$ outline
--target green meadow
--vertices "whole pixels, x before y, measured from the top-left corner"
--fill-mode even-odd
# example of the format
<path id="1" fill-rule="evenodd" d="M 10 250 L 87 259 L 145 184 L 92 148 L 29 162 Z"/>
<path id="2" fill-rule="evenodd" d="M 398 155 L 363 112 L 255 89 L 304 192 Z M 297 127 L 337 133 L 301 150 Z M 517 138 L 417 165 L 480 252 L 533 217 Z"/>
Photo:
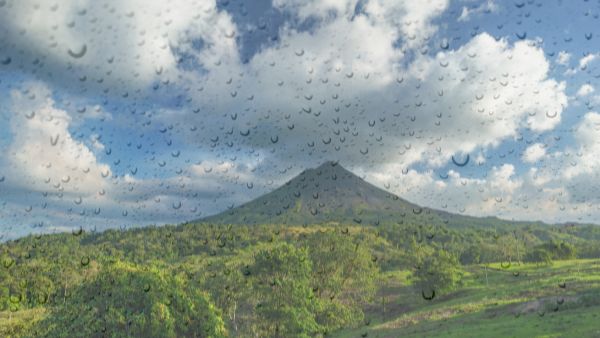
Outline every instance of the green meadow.
<path id="1" fill-rule="evenodd" d="M 385 277 L 386 285 L 378 294 L 380 306 L 369 309 L 371 323 L 360 328 L 338 332 L 334 337 L 530 337 L 600 337 L 600 259 L 576 259 L 554 262 L 550 265 L 526 264 L 512 264 L 507 268 L 499 263 L 466 266 L 461 286 L 451 293 L 429 301 L 425 300 L 415 291 L 407 277 L 408 273 L 401 271 L 388 272 Z"/>

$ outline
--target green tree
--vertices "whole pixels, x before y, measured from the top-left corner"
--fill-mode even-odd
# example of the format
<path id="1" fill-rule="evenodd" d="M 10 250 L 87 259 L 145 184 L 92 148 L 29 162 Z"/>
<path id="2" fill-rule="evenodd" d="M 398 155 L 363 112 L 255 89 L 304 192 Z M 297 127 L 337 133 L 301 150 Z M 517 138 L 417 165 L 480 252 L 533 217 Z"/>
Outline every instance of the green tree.
<path id="1" fill-rule="evenodd" d="M 466 250 L 462 251 L 460 255 L 460 263 L 463 264 L 479 264 L 481 261 L 482 252 L 481 254 L 482 249 L 481 245 L 477 244 L 473 244 L 473 245 L 468 246 Z"/>
<path id="2" fill-rule="evenodd" d="M 306 250 L 298 249 L 288 243 L 281 243 L 267 249 L 260 250 L 256 255 L 254 264 L 250 268 L 253 278 L 254 291 L 259 302 L 256 306 L 256 313 L 259 319 L 259 324 L 257 328 L 260 336 L 271 337 L 308 337 L 319 330 L 314 314 L 315 306 L 315 299 L 310 286 L 310 277 L 312 265 Z"/>
<path id="3" fill-rule="evenodd" d="M 83 336 L 87 337 L 106 336 L 115 337 L 123 335 L 145 337 L 223 337 L 227 335 L 220 315 L 204 293 L 187 285 L 183 278 L 176 276 L 171 276 L 154 267 L 141 268 L 131 264 L 118 261 L 105 268 L 91 281 L 83 284 L 75 290 L 65 303 L 56 307 L 47 318 L 39 323 L 33 332 L 37 336 L 66 337 Z"/>
<path id="4" fill-rule="evenodd" d="M 552 263 L 552 254 L 548 251 L 542 247 L 535 247 L 526 257 L 526 261 L 544 265 L 551 265 Z"/>
<path id="5" fill-rule="evenodd" d="M 462 276 L 462 272 L 458 260 L 454 254 L 442 249 L 433 249 L 431 253 L 425 256 L 421 259 L 414 272 L 415 284 L 422 293 L 424 297 L 432 297 L 438 294 L 455 289 Z"/>
<path id="6" fill-rule="evenodd" d="M 373 260 L 369 249 L 366 245 L 362 245 L 354 238 L 348 235 L 335 232 L 313 234 L 307 241 L 309 248 L 310 258 L 313 264 L 311 283 L 316 295 L 320 301 L 317 317 L 318 322 L 329 330 L 334 330 L 346 326 L 362 322 L 364 317 L 361 307 L 372 298 L 376 290 L 376 283 L 378 275 L 378 268 Z"/>
<path id="7" fill-rule="evenodd" d="M 206 265 L 196 262 L 184 265 L 181 268 L 187 271 L 201 271 L 201 286 L 210 293 L 215 303 L 223 313 L 223 318 L 227 319 L 228 324 L 232 335 L 239 335 L 242 331 L 248 335 L 249 329 L 249 323 L 254 319 L 248 316 L 252 307 L 251 302 L 253 295 L 251 280 L 248 265 L 243 257 L 235 257 L 232 259 L 220 257 L 210 261 L 210 265 Z"/>
<path id="8" fill-rule="evenodd" d="M 573 245 L 566 242 L 556 242 L 552 241 L 554 242 L 546 243 L 542 246 L 552 254 L 552 258 L 558 260 L 565 260 L 572 259 L 576 258 L 576 249 Z"/>

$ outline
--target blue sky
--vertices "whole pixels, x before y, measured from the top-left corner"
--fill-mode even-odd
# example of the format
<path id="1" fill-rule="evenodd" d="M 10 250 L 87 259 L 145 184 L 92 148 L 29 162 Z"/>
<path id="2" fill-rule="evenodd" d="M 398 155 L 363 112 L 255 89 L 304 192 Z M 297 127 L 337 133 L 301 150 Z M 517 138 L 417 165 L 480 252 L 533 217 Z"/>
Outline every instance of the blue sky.
<path id="1" fill-rule="evenodd" d="M 600 33 L 594 32 L 599 23 L 600 1 L 473 1 L 309 0 L 236 1 L 154 1 L 128 0 L 39 2 L 8 0 L 0 2 L 0 119 L 4 128 L 0 128 L 0 234 L 5 240 L 30 233 L 137 226 L 182 222 L 215 213 L 270 191 L 308 167 L 333 159 L 375 184 L 419 204 L 465 214 L 560 222 L 597 222 L 600 210 L 597 192 L 600 170 L 600 116 L 597 112 L 600 101 Z"/>

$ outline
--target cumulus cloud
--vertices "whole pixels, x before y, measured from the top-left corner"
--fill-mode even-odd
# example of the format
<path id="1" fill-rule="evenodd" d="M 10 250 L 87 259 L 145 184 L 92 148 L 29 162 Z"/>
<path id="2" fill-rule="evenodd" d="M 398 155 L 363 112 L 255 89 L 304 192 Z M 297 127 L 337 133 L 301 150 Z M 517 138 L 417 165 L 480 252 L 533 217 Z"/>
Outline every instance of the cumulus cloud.
<path id="1" fill-rule="evenodd" d="M 531 183 L 530 188 L 522 193 L 529 196 L 529 203 L 534 207 L 532 214 L 544 209 L 544 215 L 538 216 L 551 222 L 572 220 L 587 221 L 597 218 L 600 214 L 597 206 L 598 200 L 597 192 L 600 187 L 597 183 L 600 177 L 600 162 L 597 157 L 600 152 L 600 145 L 597 141 L 600 137 L 600 114 L 593 112 L 588 112 L 574 128 L 575 141 L 574 145 L 563 150 L 549 153 L 540 150 L 545 147 L 536 143 L 528 148 L 523 157 L 529 155 L 532 162 L 539 155 L 543 153 L 544 163 L 531 169 L 525 177 L 527 182 Z"/>
<path id="2" fill-rule="evenodd" d="M 398 37 L 408 38 L 409 34 L 386 19 L 394 12 L 376 1 L 366 3 L 364 12 L 354 13 L 355 2 L 335 2 L 277 3 L 303 20 L 312 17 L 321 21 L 309 32 L 286 27 L 281 32 L 278 43 L 257 53 L 246 65 L 236 64 L 214 69 L 203 75 L 203 97 L 194 98 L 193 103 L 201 111 L 214 113 L 195 116 L 182 111 L 169 111 L 158 116 L 158 121 L 185 121 L 176 132 L 184 140 L 193 140 L 196 145 L 221 154 L 237 148 L 236 153 L 251 153 L 264 160 L 258 165 L 261 175 L 277 173 L 283 163 L 292 162 L 300 166 L 311 166 L 332 158 L 370 177 L 387 172 L 401 172 L 417 163 L 424 163 L 433 169 L 445 165 L 453 155 L 470 153 L 478 149 L 495 147 L 526 129 L 539 134 L 553 129 L 561 122 L 561 114 L 568 104 L 564 84 L 548 77 L 550 66 L 541 48 L 532 41 L 522 41 L 512 44 L 505 40 L 497 40 L 483 32 L 458 49 L 441 52 L 434 56 L 418 55 L 409 64 L 403 64 L 406 49 L 412 47 L 411 43 L 397 46 Z M 514 185 L 520 184 L 511 165 L 490 174 L 495 178 L 470 182 L 486 185 L 499 196 L 501 182 L 516 192 Z M 451 194 L 448 182 L 409 170 L 421 176 L 411 178 L 426 197 L 436 191 Z M 428 204 L 426 198 L 407 191 L 397 191 L 407 198 Z M 191 124 L 219 126 L 202 132 L 187 127 Z M 240 176 L 240 182 L 255 180 L 253 176 Z M 432 6 L 428 13 L 435 13 L 444 5 Z M 473 199 L 471 211 L 482 200 Z M 278 176 L 292 174 L 284 170 Z M 510 199 L 508 189 L 503 200 Z M 477 162 L 485 162 L 481 155 Z"/>
<path id="3" fill-rule="evenodd" d="M 470 8 L 464 5 L 462 8 L 461 14 L 457 20 L 460 22 L 464 22 L 469 21 L 472 15 L 475 14 L 487 13 L 497 11 L 499 8 L 497 4 L 493 0 L 489 0 L 473 8 Z"/>
<path id="4" fill-rule="evenodd" d="M 301 20 L 305 20 L 310 17 L 326 18 L 333 14 L 334 15 L 342 15 L 347 16 L 353 14 L 358 3 L 358 0 L 325 0 L 321 1 L 317 0 L 310 0 L 306 1 L 298 0 L 274 0 L 273 5 L 274 7 L 295 13 Z"/>
<path id="5" fill-rule="evenodd" d="M 292 160 L 309 166 L 334 157 L 380 186 L 390 186 L 392 191 L 421 204 L 474 215 L 497 215 L 525 219 L 540 216 L 531 205 L 548 205 L 547 198 L 555 196 L 556 190 L 540 190 L 541 174 L 524 179 L 517 176 L 514 165 L 506 164 L 492 169 L 484 179 L 472 179 L 452 170 L 445 181 L 431 171 L 421 172 L 406 169 L 419 161 L 435 168 L 446 164 L 455 153 L 471 153 L 476 149 L 496 146 L 525 129 L 540 133 L 552 130 L 560 123 L 562 112 L 568 104 L 564 83 L 548 78 L 549 64 L 542 49 L 529 40 L 512 44 L 481 33 L 459 49 L 438 53 L 435 57 L 421 56 L 405 67 L 398 66 L 404 55 L 394 44 L 393 34 L 377 34 L 389 29 L 359 15 L 351 20 L 344 16 L 327 22 L 309 33 L 286 28 L 278 45 L 264 49 L 247 64 L 234 69 L 244 76 L 224 77 L 230 81 L 218 81 L 224 74 L 207 74 L 205 83 L 215 83 L 203 89 L 207 97 L 218 97 L 205 109 L 230 113 L 213 117 L 220 129 L 203 139 L 187 128 L 178 130 L 184 139 L 197 139 L 200 145 L 207 142 L 225 152 L 230 146 L 248 149 L 265 159 L 259 166 L 263 168 Z M 161 118 L 165 120 L 185 120 L 189 115 L 171 112 Z M 533 153 L 533 147 L 525 157 L 532 162 L 541 155 Z M 352 36 L 373 36 L 378 38 L 357 41 Z M 556 221 L 559 216 L 549 214 L 543 220 Z M 242 176 L 241 181 L 254 179 Z M 332 35 L 337 43 L 330 43 Z"/>
<path id="6" fill-rule="evenodd" d="M 376 25 L 389 25 L 397 28 L 401 31 L 404 38 L 405 47 L 414 47 L 420 45 L 423 40 L 427 40 L 438 28 L 431 23 L 432 19 L 437 17 L 445 11 L 449 4 L 449 0 L 434 0 L 430 1 L 425 5 L 421 2 L 406 0 L 401 1 L 391 0 L 370 0 L 365 5 L 365 11 L 370 18 L 374 21 Z"/>
<path id="7" fill-rule="evenodd" d="M 73 0 L 54 2 L 40 2 L 32 0 L 8 0 L 0 12 L 0 19 L 3 23 L 3 28 L 0 32 L 0 53 L 13 69 L 26 69 L 47 80 L 54 80 L 61 85 L 70 84 L 75 90 L 81 86 L 101 89 L 107 92 L 118 88 L 121 93 L 146 87 L 155 80 L 157 73 L 176 78 L 178 73 L 179 56 L 188 52 L 194 48 L 194 43 L 201 43 L 202 65 L 209 67 L 220 58 L 237 57 L 235 41 L 225 36 L 234 36 L 236 29 L 227 12 L 217 10 L 215 1 L 176 0 L 168 2 L 136 0 L 126 0 L 91 1 Z"/>
<path id="8" fill-rule="evenodd" d="M 295 0 L 275 0 L 273 3 L 276 8 L 293 13 L 302 21 L 315 16 L 326 23 L 340 19 L 350 20 L 362 15 L 357 13 L 358 5 L 362 5 L 363 14 L 375 25 L 393 27 L 400 32 L 405 41 L 405 46 L 414 46 L 422 43 L 424 39 L 429 37 L 435 32 L 436 28 L 430 21 L 439 15 L 448 7 L 449 1 L 445 0 L 429 1 L 426 5 L 420 2 L 407 0 L 394 1 L 386 0 L 373 0 L 362 2 L 355 0 L 311 0 L 307 1 Z M 392 37 L 398 38 L 397 32 Z"/>
<path id="9" fill-rule="evenodd" d="M 577 147 L 573 152 L 569 152 L 564 154 L 565 161 L 571 162 L 571 165 L 567 166 L 563 174 L 564 178 L 571 179 L 576 176 L 584 174 L 592 174 L 600 169 L 600 159 L 598 155 L 600 152 L 600 115 L 596 112 L 590 112 L 585 114 L 581 121 L 575 128 L 575 138 L 577 142 Z M 570 159 L 566 158 L 568 154 L 572 158 Z"/>
<path id="10" fill-rule="evenodd" d="M 89 119 L 106 118 L 112 115 L 100 109 L 91 109 L 88 115 L 76 111 L 70 112 L 59 107 L 53 92 L 43 82 L 29 82 L 22 85 L 22 89 L 11 91 L 8 101 L 11 138 L 4 157 L 0 159 L 1 187 L 3 192 L 0 202 L 3 206 L 0 216 L 1 238 L 10 238 L 29 231 L 52 232 L 81 226 L 89 230 L 95 227 L 99 230 L 128 224 L 169 223 L 193 219 L 244 201 L 244 192 L 252 188 L 260 193 L 273 186 L 273 181 L 250 179 L 253 168 L 246 165 L 237 165 L 231 162 L 206 161 L 181 169 L 177 177 L 172 174 L 159 178 L 148 178 L 136 179 L 132 174 L 116 175 L 108 164 L 100 161 L 96 152 L 105 151 L 105 146 L 100 140 L 100 135 L 94 133 L 87 139 L 78 140 L 71 131 L 74 121 L 85 116 Z"/>
<path id="11" fill-rule="evenodd" d="M 550 77 L 551 63 L 537 41 L 523 40 L 514 43 L 481 32 L 453 47 L 431 48 L 439 28 L 436 19 L 450 6 L 447 0 L 428 1 L 352 0 L 273 1 L 273 6 L 291 19 L 280 27 L 277 38 L 260 47 L 249 60 L 241 60 L 238 36 L 243 33 L 226 10 L 219 9 L 214 1 L 62 1 L 57 6 L 27 1 L 8 1 L 0 16 L 6 26 L 0 33 L 2 55 L 9 55 L 11 70 L 24 70 L 50 82 L 67 84 L 83 95 L 92 88 L 102 95 L 119 90 L 119 100 L 130 100 L 141 91 L 151 90 L 150 98 L 164 96 L 162 87 L 173 86 L 179 102 L 164 107 L 127 102 L 121 111 L 106 111 L 107 105 L 85 104 L 85 118 L 58 107 L 49 90 L 41 86 L 12 94 L 13 110 L 20 113 L 10 120 L 13 137 L 8 158 L 13 172 L 30 189 L 44 191 L 49 187 L 60 192 L 91 197 L 81 207 L 61 206 L 75 214 L 114 220 L 165 220 L 178 221 L 221 210 L 272 189 L 305 166 L 312 166 L 334 158 L 380 183 L 389 184 L 399 194 L 418 203 L 476 215 L 493 214 L 532 216 L 530 205 L 559 204 L 561 193 L 569 194 L 558 185 L 557 176 L 570 179 L 595 172 L 586 165 L 576 165 L 560 174 L 553 173 L 552 165 L 561 161 L 580 163 L 596 151 L 595 115 L 586 115 L 572 160 L 564 154 L 548 153 L 542 143 L 534 143 L 523 152 L 522 161 L 535 166 L 544 158 L 550 168 L 533 168 L 523 177 L 513 164 L 496 165 L 481 179 L 451 170 L 445 180 L 435 173 L 457 156 L 471 155 L 472 162 L 485 163 L 484 153 L 525 132 L 540 135 L 558 128 L 567 105 L 566 84 Z M 145 175 L 118 174 L 94 154 L 108 148 L 98 129 L 80 141 L 69 130 L 89 118 L 104 119 L 114 125 L 140 115 L 146 132 L 168 131 L 170 143 L 198 152 L 176 163 L 175 173 L 161 169 Z M 476 13 L 496 10 L 496 3 L 491 1 L 463 12 L 462 21 Z M 148 150 L 138 167 L 158 162 L 158 150 Z M 556 63 L 568 66 L 571 54 L 560 51 Z M 596 53 L 579 60 L 580 69 L 593 62 Z M 590 95 L 590 87 L 581 87 L 580 96 Z M 36 111 L 31 120 L 23 115 Z M 421 173 L 411 168 L 423 166 Z"/>
<path id="12" fill-rule="evenodd" d="M 394 45 L 395 39 L 390 26 L 376 24 L 366 13 L 352 18 L 341 17 L 307 33 L 289 28 L 282 30 L 279 44 L 262 50 L 245 65 L 236 64 L 215 69 L 203 76 L 203 95 L 191 99 L 202 113 L 195 115 L 185 111 L 165 111 L 156 118 L 163 123 L 181 121 L 177 136 L 200 147 L 210 146 L 211 151 L 229 152 L 233 148 L 251 150 L 275 164 L 293 158 L 296 163 L 317 163 L 334 157 L 347 164 L 401 163 L 405 168 L 421 161 L 433 166 L 445 165 L 456 153 L 469 153 L 480 147 L 494 147 L 524 129 L 540 132 L 552 130 L 560 123 L 562 112 L 568 104 L 564 83 L 548 78 L 549 64 L 542 49 L 530 41 L 521 41 L 511 45 L 505 40 L 496 40 L 486 33 L 480 34 L 459 49 L 438 53 L 435 57 L 421 56 L 405 67 L 401 66 L 403 51 Z M 202 125 L 216 125 L 219 129 L 202 130 Z M 187 128 L 191 124 L 200 128 Z"/>
<path id="13" fill-rule="evenodd" d="M 401 196 L 408 196 L 415 203 L 450 212 L 479 216 L 495 216 L 512 220 L 536 220 L 554 223 L 573 221 L 588 222 L 600 216 L 600 210 L 597 206 L 597 196 L 593 192 L 599 188 L 594 182 L 598 182 L 598 174 L 587 175 L 566 181 L 562 175 L 548 168 L 531 168 L 529 172 L 523 175 L 517 174 L 515 166 L 511 164 L 504 164 L 499 166 L 495 166 L 485 173 L 483 178 L 472 178 L 452 170 L 442 177 L 432 171 L 419 172 L 414 169 L 395 175 L 389 173 L 401 169 L 393 166 L 386 166 L 364 174 L 367 180 Z"/>
<path id="14" fill-rule="evenodd" d="M 568 65 L 570 60 L 572 56 L 573 55 L 565 51 L 560 51 L 557 56 L 556 61 L 558 64 L 566 66 L 567 65 Z"/>
<path id="15" fill-rule="evenodd" d="M 19 182 L 30 189 L 42 191 L 51 189 L 61 192 L 86 195 L 92 194 L 106 187 L 103 177 L 112 175 L 109 166 L 98 162 L 93 152 L 83 143 L 74 139 L 69 130 L 72 119 L 70 115 L 63 110 L 56 108 L 49 89 L 43 84 L 37 82 L 25 85 L 25 90 L 21 91 L 13 90 L 11 94 L 12 104 L 11 110 L 15 113 L 11 120 L 11 128 L 13 137 L 12 144 L 8 150 L 8 159 L 12 174 L 20 177 Z"/>
<path id="16" fill-rule="evenodd" d="M 17 42 L 22 49 L 45 45 L 43 39 L 53 40 L 48 56 L 71 66 L 117 74 L 132 81 L 151 82 L 158 73 L 163 81 L 169 80 L 168 72 L 177 68 L 177 56 L 184 54 L 199 64 L 205 72 L 177 70 L 179 82 L 185 87 L 201 90 L 201 94 L 190 98 L 191 103 L 203 113 L 195 115 L 184 109 L 157 117 L 162 121 L 175 117 L 197 124 L 196 134 L 206 125 L 220 125 L 223 131 L 234 128 L 236 136 L 220 135 L 217 147 L 232 144 L 249 148 L 270 150 L 272 137 L 278 139 L 277 147 L 286 149 L 283 154 L 320 154 L 324 157 L 333 156 L 352 162 L 385 160 L 410 164 L 422 161 L 440 165 L 457 152 L 469 152 L 479 146 L 495 146 L 524 127 L 539 132 L 550 130 L 560 122 L 560 115 L 567 103 L 563 84 L 547 78 L 549 65 L 541 49 L 529 41 L 521 41 L 512 46 L 505 40 L 497 41 L 483 32 L 458 50 L 438 53 L 435 57 L 417 54 L 415 62 L 404 64 L 406 50 L 425 43 L 438 28 L 431 22 L 449 6 L 446 0 L 431 2 L 372 0 L 360 4 L 356 1 L 275 1 L 275 6 L 304 20 L 312 16 L 320 21 L 313 30 L 304 31 L 288 26 L 284 27 L 275 46 L 264 48 L 246 64 L 240 64 L 235 37 L 236 28 L 226 12 L 218 10 L 213 2 L 182 2 L 165 6 L 155 3 L 144 5 L 131 1 L 81 4 L 73 2 L 52 6 L 36 6 L 29 2 L 9 3 L 9 30 L 19 30 L 24 23 L 34 23 L 24 38 Z M 181 135 L 205 145 L 217 136 L 214 130 L 199 137 L 185 128 Z M 79 59 L 66 52 L 73 44 L 86 45 L 89 52 Z M 119 39 L 118 43 L 105 37 L 106 33 L 97 27 L 110 26 Z M 55 13 L 54 19 L 32 20 L 47 12 Z M 224 111 L 238 117 L 235 121 L 222 118 Z M 480 125 L 475 130 L 465 130 L 464 125 Z M 111 64 L 104 58 L 117 53 Z M 55 22 L 61 22 L 55 30 L 49 28 Z M 92 13 L 105 13 L 97 18 Z M 250 131 L 249 138 L 240 137 Z"/>
<path id="17" fill-rule="evenodd" d="M 577 92 L 577 96 L 582 97 L 586 96 L 594 92 L 595 91 L 594 87 L 589 84 L 585 84 L 581 86 Z"/>
<path id="18" fill-rule="evenodd" d="M 451 170 L 442 178 L 432 171 L 420 172 L 413 170 L 397 175 L 389 175 L 395 168 L 393 164 L 366 176 L 373 182 L 381 186 L 388 186 L 389 190 L 401 196 L 411 196 L 411 200 L 422 205 L 428 205 L 434 208 L 451 212 L 480 216 L 497 215 L 503 217 L 523 217 L 523 211 L 516 211 L 523 208 L 519 206 L 523 199 L 527 199 L 528 183 L 516 175 L 514 166 L 510 164 L 505 164 L 498 167 L 494 166 L 486 174 L 486 178 L 472 178 L 462 176 L 460 172 Z"/>
<path id="19" fill-rule="evenodd" d="M 522 158 L 524 162 L 530 163 L 534 163 L 538 161 L 543 158 L 546 154 L 545 146 L 544 145 L 540 143 L 535 143 L 537 144 L 532 145 L 527 148 L 523 154 Z"/>
<path id="20" fill-rule="evenodd" d="M 579 67 L 581 70 L 585 70 L 589 64 L 596 60 L 598 58 L 598 54 L 588 54 L 580 59 L 579 62 Z"/>

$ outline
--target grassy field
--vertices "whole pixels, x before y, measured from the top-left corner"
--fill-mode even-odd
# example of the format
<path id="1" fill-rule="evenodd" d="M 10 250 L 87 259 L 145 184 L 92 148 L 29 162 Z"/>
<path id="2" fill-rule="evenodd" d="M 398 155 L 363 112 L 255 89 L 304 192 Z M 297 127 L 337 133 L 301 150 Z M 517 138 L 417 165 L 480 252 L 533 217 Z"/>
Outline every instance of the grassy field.
<path id="1" fill-rule="evenodd" d="M 36 309 L 31 309 L 15 311 L 8 311 L 0 312 L 0 337 L 12 338 L 21 337 L 23 336 L 22 332 L 46 316 L 46 310 L 42 308 L 38 308 Z"/>
<path id="2" fill-rule="evenodd" d="M 440 295 L 429 301 L 423 298 L 420 291 L 410 285 L 409 274 L 401 271 L 388 273 L 383 283 L 384 287 L 378 296 L 379 306 L 369 309 L 365 325 L 357 329 L 339 332 L 332 336 L 341 337 L 600 337 L 600 260 L 555 261 L 552 266 L 538 266 L 531 264 L 511 265 L 492 264 L 488 267 L 480 266 L 468 266 L 460 288 L 452 293 Z"/>

